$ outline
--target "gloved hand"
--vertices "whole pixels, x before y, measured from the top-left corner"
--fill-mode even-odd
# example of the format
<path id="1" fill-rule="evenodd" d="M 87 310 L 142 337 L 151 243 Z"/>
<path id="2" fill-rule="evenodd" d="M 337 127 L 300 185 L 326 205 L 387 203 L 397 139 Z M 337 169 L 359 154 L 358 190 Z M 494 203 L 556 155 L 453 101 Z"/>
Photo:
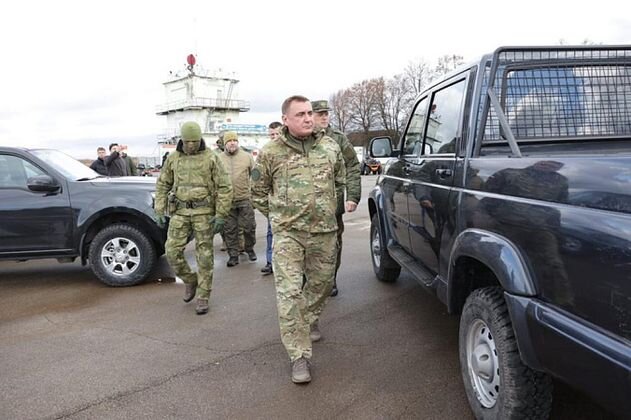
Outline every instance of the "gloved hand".
<path id="1" fill-rule="evenodd" d="M 215 217 L 214 220 L 213 229 L 213 233 L 216 234 L 220 233 L 223 231 L 225 222 L 223 218 L 217 217 Z"/>
<path id="2" fill-rule="evenodd" d="M 166 216 L 162 215 L 156 215 L 156 221 L 157 225 L 161 228 L 165 228 L 167 224 L 167 220 Z"/>

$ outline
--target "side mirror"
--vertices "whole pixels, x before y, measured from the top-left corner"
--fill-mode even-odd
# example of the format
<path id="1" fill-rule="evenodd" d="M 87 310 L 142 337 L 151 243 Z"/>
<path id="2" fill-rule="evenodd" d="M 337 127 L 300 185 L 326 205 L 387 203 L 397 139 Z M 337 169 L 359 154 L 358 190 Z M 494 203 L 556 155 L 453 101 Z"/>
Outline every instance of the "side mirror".
<path id="1" fill-rule="evenodd" d="M 377 158 L 391 157 L 393 152 L 392 143 L 391 137 L 376 137 L 371 139 L 369 145 L 368 151 L 370 157 Z"/>
<path id="2" fill-rule="evenodd" d="M 54 179 L 48 175 L 37 175 L 27 179 L 27 186 L 31 191 L 40 192 L 54 192 L 60 189 L 60 185 L 56 183 Z"/>

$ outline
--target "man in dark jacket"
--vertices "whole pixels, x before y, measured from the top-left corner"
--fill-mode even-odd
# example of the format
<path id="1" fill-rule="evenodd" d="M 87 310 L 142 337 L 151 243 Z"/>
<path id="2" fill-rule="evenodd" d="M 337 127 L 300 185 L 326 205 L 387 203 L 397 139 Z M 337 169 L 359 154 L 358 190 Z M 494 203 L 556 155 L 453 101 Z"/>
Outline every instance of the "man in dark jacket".
<path id="1" fill-rule="evenodd" d="M 111 177 L 116 176 L 128 176 L 127 163 L 122 157 L 119 152 L 119 146 L 116 142 L 109 145 L 110 155 L 105 158 L 105 165 L 107 169 L 107 175 Z"/>
<path id="2" fill-rule="evenodd" d="M 102 175 L 107 176 L 107 168 L 106 168 L 104 160 L 106 156 L 106 150 L 102 147 L 98 147 L 97 150 L 97 154 L 98 156 L 96 160 L 94 160 L 90 166 L 91 169 L 95 171 L 99 174 Z"/>

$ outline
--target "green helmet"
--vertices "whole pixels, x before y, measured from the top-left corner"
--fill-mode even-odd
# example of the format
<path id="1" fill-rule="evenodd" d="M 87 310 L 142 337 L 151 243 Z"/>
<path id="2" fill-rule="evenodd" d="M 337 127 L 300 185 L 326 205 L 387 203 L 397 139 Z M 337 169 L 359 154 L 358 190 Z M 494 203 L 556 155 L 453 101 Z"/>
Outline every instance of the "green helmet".
<path id="1" fill-rule="evenodd" d="M 181 127 L 181 137 L 183 141 L 201 141 L 202 137 L 201 127 L 195 122 L 189 121 L 184 123 Z"/>

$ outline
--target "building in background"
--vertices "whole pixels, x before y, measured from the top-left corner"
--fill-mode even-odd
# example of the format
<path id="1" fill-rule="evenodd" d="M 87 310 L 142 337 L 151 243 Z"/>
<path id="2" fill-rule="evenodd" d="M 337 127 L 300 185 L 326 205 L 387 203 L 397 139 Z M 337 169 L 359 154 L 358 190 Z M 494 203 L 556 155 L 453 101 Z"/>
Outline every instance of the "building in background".
<path id="1" fill-rule="evenodd" d="M 158 136 L 159 153 L 160 157 L 174 150 L 179 139 L 180 126 L 187 121 L 196 121 L 202 129 L 204 139 L 207 145 L 214 148 L 220 132 L 228 130 L 238 132 L 240 145 L 249 150 L 256 151 L 267 141 L 267 126 L 263 124 L 239 124 L 239 114 L 249 111 L 250 107 L 249 103 L 239 97 L 238 90 L 239 81 L 234 73 L 225 72 L 220 69 L 212 71 L 204 69 L 196 64 L 196 57 L 191 53 L 187 58 L 187 64 L 186 69 L 175 73 L 171 72 L 168 80 L 163 83 L 164 89 L 164 102 L 156 107 L 156 114 L 166 117 L 166 127 Z"/>

